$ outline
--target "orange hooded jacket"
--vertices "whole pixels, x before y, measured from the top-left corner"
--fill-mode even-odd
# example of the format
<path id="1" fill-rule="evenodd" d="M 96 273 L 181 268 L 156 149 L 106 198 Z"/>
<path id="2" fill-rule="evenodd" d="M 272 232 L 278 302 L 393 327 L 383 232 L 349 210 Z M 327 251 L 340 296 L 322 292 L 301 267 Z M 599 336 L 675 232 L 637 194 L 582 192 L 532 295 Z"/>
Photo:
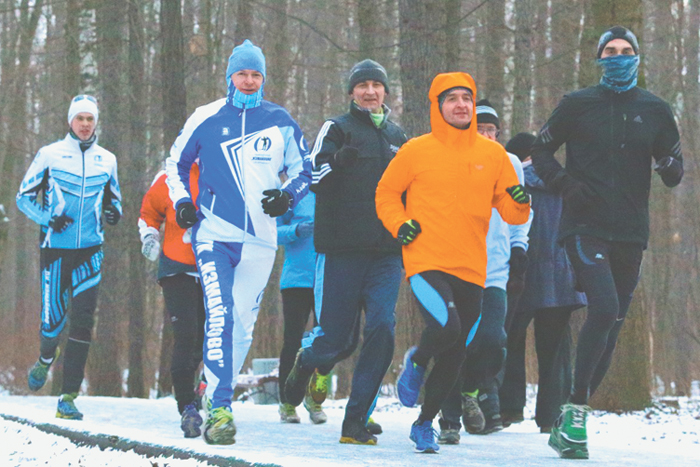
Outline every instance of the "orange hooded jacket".
<path id="1" fill-rule="evenodd" d="M 530 204 L 517 204 L 506 192 L 507 187 L 520 184 L 503 146 L 477 134 L 476 115 L 467 130 L 460 130 L 446 123 L 439 109 L 438 96 L 444 91 L 454 87 L 464 87 L 470 89 L 476 102 L 476 87 L 471 76 L 465 73 L 456 72 L 436 75 L 429 92 L 431 127 L 431 133 L 409 140 L 398 152 L 385 171 L 376 191 L 376 207 L 378 216 L 388 230 L 396 237 L 401 225 L 412 218 L 420 223 L 422 231 L 413 242 L 403 248 L 403 259 L 407 277 L 429 270 L 438 270 L 483 287 L 485 282 L 487 261 L 486 240 L 492 208 L 496 208 L 504 220 L 510 224 L 524 224 L 529 218 Z M 406 191 L 406 207 L 402 204 L 401 195 Z"/>

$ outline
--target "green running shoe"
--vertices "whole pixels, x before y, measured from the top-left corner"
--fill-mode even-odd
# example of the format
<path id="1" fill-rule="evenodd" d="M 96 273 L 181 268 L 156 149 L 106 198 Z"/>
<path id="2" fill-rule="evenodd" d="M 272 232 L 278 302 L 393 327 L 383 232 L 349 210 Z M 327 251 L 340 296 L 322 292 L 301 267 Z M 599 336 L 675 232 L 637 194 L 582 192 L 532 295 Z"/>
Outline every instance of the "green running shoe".
<path id="1" fill-rule="evenodd" d="M 330 373 L 326 375 L 322 375 L 315 371 L 311 378 L 308 388 L 308 394 L 312 397 L 314 402 L 319 405 L 323 403 L 326 400 L 329 389 Z"/>
<path id="2" fill-rule="evenodd" d="M 301 361 L 304 350 L 302 347 L 297 354 L 294 365 L 291 370 L 287 378 L 284 391 L 287 402 L 296 407 L 300 405 L 303 401 L 307 391 L 311 377 L 315 374 L 315 368 L 307 366 L 302 366 Z"/>
<path id="3" fill-rule="evenodd" d="M 77 408 L 74 402 L 78 395 L 77 393 L 71 393 L 69 394 L 62 394 L 59 399 L 57 408 L 56 417 L 57 418 L 75 420 L 83 420 L 83 415 Z"/>
<path id="4" fill-rule="evenodd" d="M 60 349 L 57 347 L 55 351 L 54 357 L 49 363 L 45 363 L 41 358 L 33 365 L 28 374 L 28 386 L 30 390 L 37 391 L 45 385 L 50 367 L 57 359 L 60 353 Z"/>
<path id="5" fill-rule="evenodd" d="M 481 409 L 476 395 L 471 395 L 467 393 L 461 393 L 462 423 L 466 431 L 471 434 L 477 434 L 484 430 L 486 422 L 484 415 Z"/>
<path id="6" fill-rule="evenodd" d="M 296 411 L 296 408 L 292 405 L 288 403 L 283 403 L 279 405 L 279 409 L 280 421 L 284 423 L 289 423 L 296 424 L 300 423 L 300 418 Z"/>
<path id="7" fill-rule="evenodd" d="M 438 444 L 449 445 L 456 445 L 460 443 L 460 430 L 451 428 L 445 428 L 440 431 L 437 442 Z"/>
<path id="8" fill-rule="evenodd" d="M 230 407 L 218 407 L 207 412 L 205 427 L 203 434 L 204 439 L 208 444 L 219 445 L 230 445 L 235 443 L 236 428 Z"/>
<path id="9" fill-rule="evenodd" d="M 311 394 L 305 396 L 303 403 L 306 410 L 308 411 L 310 419 L 313 424 L 322 424 L 327 422 L 327 416 L 323 410 L 321 404 L 316 402 Z"/>
<path id="10" fill-rule="evenodd" d="M 567 403 L 562 408 L 562 413 L 552 428 L 548 443 L 559 455 L 561 458 L 570 459 L 588 459 L 589 455 L 587 447 L 586 420 L 587 413 L 591 411 L 590 407 L 583 405 L 579 405 Z"/>

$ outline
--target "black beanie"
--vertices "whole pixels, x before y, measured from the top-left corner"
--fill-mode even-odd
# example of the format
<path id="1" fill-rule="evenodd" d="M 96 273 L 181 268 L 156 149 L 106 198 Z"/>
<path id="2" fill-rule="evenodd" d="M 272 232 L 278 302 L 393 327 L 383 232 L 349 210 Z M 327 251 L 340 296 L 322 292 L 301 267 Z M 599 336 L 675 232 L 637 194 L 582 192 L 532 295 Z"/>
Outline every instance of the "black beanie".
<path id="1" fill-rule="evenodd" d="M 380 82 L 383 84 L 386 93 L 389 94 L 388 79 L 387 73 L 384 67 L 378 63 L 370 59 L 366 59 L 355 64 L 351 69 L 348 82 L 348 94 L 352 94 L 354 88 L 357 84 L 368 80 L 372 80 Z"/>
<path id="2" fill-rule="evenodd" d="M 506 151 L 517 156 L 521 162 L 531 155 L 531 149 L 536 139 L 535 136 L 529 133 L 522 132 L 517 134 L 506 143 L 505 147 Z"/>
<path id="3" fill-rule="evenodd" d="M 476 107 L 477 123 L 490 123 L 495 125 L 500 130 L 500 120 L 496 111 L 487 99 L 482 99 L 476 103 Z"/>
<path id="4" fill-rule="evenodd" d="M 639 45 L 636 36 L 627 28 L 620 26 L 614 26 L 603 33 L 599 39 L 597 53 L 597 58 L 600 58 L 607 43 L 615 39 L 624 39 L 631 45 L 636 55 L 639 53 Z"/>

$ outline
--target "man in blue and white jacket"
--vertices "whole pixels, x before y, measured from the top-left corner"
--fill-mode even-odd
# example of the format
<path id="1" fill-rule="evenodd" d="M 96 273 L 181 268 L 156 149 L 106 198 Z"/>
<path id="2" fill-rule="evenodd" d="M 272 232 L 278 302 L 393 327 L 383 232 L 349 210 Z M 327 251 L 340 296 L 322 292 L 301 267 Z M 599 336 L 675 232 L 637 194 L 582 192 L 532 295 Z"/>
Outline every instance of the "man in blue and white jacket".
<path id="1" fill-rule="evenodd" d="M 205 374 L 209 383 L 206 395 L 210 405 L 203 435 L 206 442 L 212 444 L 233 444 L 236 429 L 230 407 L 239 372 L 249 350 L 262 296 L 272 268 L 277 246 L 276 217 L 281 216 L 307 194 L 311 178 L 311 168 L 306 144 L 299 126 L 284 108 L 263 99 L 263 86 L 266 74 L 265 57 L 260 49 L 247 40 L 232 50 L 226 73 L 228 96 L 198 108 L 188 119 L 172 147 L 166 163 L 167 181 L 179 225 L 184 228 L 193 227 L 193 246 L 205 296 L 206 316 L 204 350 Z M 198 158 L 200 167 L 198 210 L 194 206 L 189 189 L 190 168 Z M 282 185 L 279 174 L 285 171 L 289 179 Z"/>
<path id="2" fill-rule="evenodd" d="M 40 262 L 42 273 L 42 297 L 40 358 L 28 373 L 29 389 L 36 391 L 45 385 L 50 366 L 58 355 L 59 336 L 65 325 L 70 302 L 71 315 L 68 341 L 65 348 L 63 383 L 56 416 L 60 418 L 79 419 L 83 417 L 73 402 L 81 386 L 91 338 L 103 257 L 102 246 L 104 235 L 101 215 L 112 226 L 118 222 L 122 213 L 121 196 L 117 175 L 117 161 L 113 154 L 98 145 L 95 130 L 98 119 L 98 108 L 94 96 L 78 95 L 72 100 L 68 113 L 69 134 L 63 139 L 40 149 L 23 180 L 16 198 L 19 209 L 32 220 L 41 226 L 40 247 Z"/>
<path id="3" fill-rule="evenodd" d="M 507 340 L 505 325 L 507 310 L 507 292 L 514 282 L 521 282 L 527 266 L 528 232 L 533 218 L 532 209 L 528 221 L 521 225 L 509 225 L 502 219 L 497 210 L 493 208 L 486 239 L 487 249 L 487 274 L 483 296 L 482 312 L 473 342 L 470 346 L 461 370 L 461 377 L 442 406 L 440 421 L 441 432 L 438 440 L 439 444 L 458 444 L 460 437 L 460 413 L 465 430 L 472 434 L 489 434 L 503 429 L 498 394 L 499 384 L 497 377 L 504 363 Z M 500 120 L 497 113 L 486 98 L 476 103 L 477 131 L 482 136 L 497 142 L 500 131 Z M 521 183 L 524 184 L 524 176 L 521 162 L 516 155 L 507 153 Z"/>

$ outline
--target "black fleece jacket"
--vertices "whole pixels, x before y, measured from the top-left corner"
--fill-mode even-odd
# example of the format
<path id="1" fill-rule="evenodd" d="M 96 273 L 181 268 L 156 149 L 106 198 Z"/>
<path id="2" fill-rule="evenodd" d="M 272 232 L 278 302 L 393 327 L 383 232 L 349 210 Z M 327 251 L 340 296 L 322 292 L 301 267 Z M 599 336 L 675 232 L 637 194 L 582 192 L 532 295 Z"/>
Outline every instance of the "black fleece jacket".
<path id="1" fill-rule="evenodd" d="M 631 242 L 646 246 L 649 235 L 649 220 L 648 205 L 653 159 L 657 161 L 670 156 L 682 162 L 679 133 L 670 107 L 666 102 L 638 86 L 624 93 L 615 93 L 600 84 L 566 95 L 541 130 L 533 148 L 532 157 L 536 173 L 549 187 L 561 190 L 560 182 L 564 174 L 586 185 L 594 195 L 586 209 L 564 203 L 559 231 L 559 240 L 574 235 L 587 235 L 610 241 Z M 554 157 L 555 151 L 566 143 L 565 170 Z M 681 182 L 679 178 L 669 186 L 674 186 Z"/>

